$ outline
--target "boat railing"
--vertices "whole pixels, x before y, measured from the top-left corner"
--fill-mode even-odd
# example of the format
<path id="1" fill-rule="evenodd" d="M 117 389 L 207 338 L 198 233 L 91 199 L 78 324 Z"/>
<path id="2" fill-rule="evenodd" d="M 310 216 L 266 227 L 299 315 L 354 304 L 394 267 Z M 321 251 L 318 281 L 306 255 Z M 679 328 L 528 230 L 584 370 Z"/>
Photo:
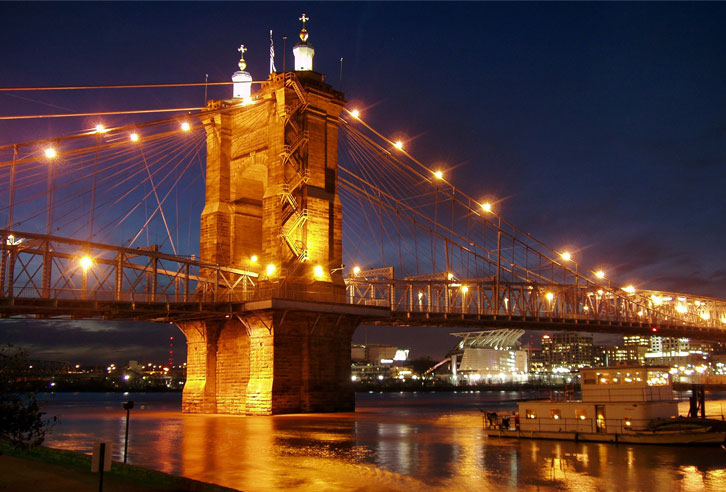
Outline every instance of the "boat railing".
<path id="1" fill-rule="evenodd" d="M 603 385 L 603 387 L 591 388 L 582 389 L 582 401 L 587 402 L 627 402 L 632 401 L 636 402 L 645 401 L 668 401 L 672 400 L 673 395 L 671 387 L 662 386 L 646 387 L 640 388 L 636 387 L 620 386 L 607 387 Z"/>
<path id="2" fill-rule="evenodd" d="M 531 418 L 525 419 L 518 430 L 545 432 L 574 432 L 591 433 L 595 432 L 606 433 L 615 433 L 640 432 L 648 429 L 651 423 L 651 419 L 614 419 L 608 418 L 594 421 L 594 418 Z"/>

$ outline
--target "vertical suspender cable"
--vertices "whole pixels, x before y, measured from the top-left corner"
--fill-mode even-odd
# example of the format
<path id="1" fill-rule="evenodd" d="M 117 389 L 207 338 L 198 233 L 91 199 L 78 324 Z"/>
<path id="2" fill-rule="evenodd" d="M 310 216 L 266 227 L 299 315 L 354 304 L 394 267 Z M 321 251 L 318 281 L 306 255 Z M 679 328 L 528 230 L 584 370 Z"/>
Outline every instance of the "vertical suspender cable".
<path id="1" fill-rule="evenodd" d="M 12 231 L 13 225 L 14 202 L 15 194 L 16 163 L 18 154 L 18 148 L 16 143 L 13 147 L 13 159 L 11 167 L 10 185 L 9 194 L 9 204 L 8 221 L 7 228 Z"/>

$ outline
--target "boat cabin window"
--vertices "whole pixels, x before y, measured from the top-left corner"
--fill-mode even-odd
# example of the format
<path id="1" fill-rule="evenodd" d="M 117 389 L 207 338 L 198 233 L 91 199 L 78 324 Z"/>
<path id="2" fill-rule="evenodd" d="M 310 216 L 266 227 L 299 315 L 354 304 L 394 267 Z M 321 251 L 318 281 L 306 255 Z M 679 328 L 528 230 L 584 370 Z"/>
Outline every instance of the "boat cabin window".
<path id="1" fill-rule="evenodd" d="M 669 383 L 669 379 L 670 375 L 667 371 L 661 370 L 652 369 L 647 371 L 647 386 L 667 386 Z"/>
<path id="2" fill-rule="evenodd" d="M 551 418 L 556 420 L 561 418 L 561 413 L 560 409 L 551 409 L 550 412 Z"/>
<path id="3" fill-rule="evenodd" d="M 583 383 L 590 385 L 596 384 L 599 385 L 641 385 L 643 381 L 644 373 L 643 369 L 633 369 L 629 370 L 605 371 L 585 373 L 583 376 Z"/>
<path id="4" fill-rule="evenodd" d="M 536 417 L 536 415 L 534 411 L 529 409 L 526 409 L 525 412 L 526 419 L 535 419 Z"/>
<path id="5" fill-rule="evenodd" d="M 584 420 L 587 419 L 587 410 L 585 409 L 576 409 L 575 414 L 576 414 L 576 418 L 580 420 Z"/>

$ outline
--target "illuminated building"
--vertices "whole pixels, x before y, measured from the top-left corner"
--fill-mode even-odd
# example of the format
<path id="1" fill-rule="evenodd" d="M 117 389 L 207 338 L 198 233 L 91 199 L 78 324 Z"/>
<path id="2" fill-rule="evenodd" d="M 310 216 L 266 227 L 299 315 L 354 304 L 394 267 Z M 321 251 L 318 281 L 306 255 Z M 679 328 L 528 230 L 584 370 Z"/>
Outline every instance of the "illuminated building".
<path id="1" fill-rule="evenodd" d="M 455 384 L 488 384 L 522 382 L 527 380 L 528 364 L 527 352 L 521 349 L 520 337 L 524 334 L 524 330 L 499 329 L 486 331 L 454 333 L 452 335 L 462 338 L 455 350 L 451 352 L 451 376 Z"/>
<path id="2" fill-rule="evenodd" d="M 356 382 L 370 382 L 383 381 L 391 379 L 411 379 L 414 375 L 412 368 L 407 365 L 410 349 L 400 349 L 394 346 L 379 344 L 351 345 L 351 357 L 352 361 L 351 372 L 351 381 Z"/>
<path id="3" fill-rule="evenodd" d="M 542 340 L 542 347 L 539 356 L 542 366 L 545 371 L 565 370 L 570 370 L 593 365 L 593 340 L 591 335 L 567 332 L 565 333 L 556 333 L 552 335 L 543 335 Z"/>

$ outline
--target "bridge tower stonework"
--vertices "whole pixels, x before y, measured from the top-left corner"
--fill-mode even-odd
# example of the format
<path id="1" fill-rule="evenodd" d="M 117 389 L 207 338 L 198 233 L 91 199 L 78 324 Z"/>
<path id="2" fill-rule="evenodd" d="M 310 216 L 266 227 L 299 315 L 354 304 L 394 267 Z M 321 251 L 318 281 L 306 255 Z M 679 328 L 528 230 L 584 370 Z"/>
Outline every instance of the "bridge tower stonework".
<path id="1" fill-rule="evenodd" d="M 342 212 L 337 190 L 337 134 L 340 114 L 345 102 L 342 94 L 324 82 L 324 76 L 312 71 L 312 47 L 304 41 L 298 44 L 310 65 L 296 66 L 296 72 L 272 73 L 256 92 L 235 87 L 235 99 L 209 102 L 209 109 L 220 109 L 201 117 L 207 136 L 206 200 L 201 219 L 201 261 L 259 273 L 251 299 L 232 285 L 226 294 L 243 308 L 221 320 L 180 322 L 179 326 L 188 339 L 187 380 L 183 395 L 183 412 L 262 414 L 354 410 L 354 396 L 350 382 L 350 345 L 353 332 L 369 309 L 346 305 L 342 267 Z M 232 80 L 252 80 L 239 71 Z"/>

